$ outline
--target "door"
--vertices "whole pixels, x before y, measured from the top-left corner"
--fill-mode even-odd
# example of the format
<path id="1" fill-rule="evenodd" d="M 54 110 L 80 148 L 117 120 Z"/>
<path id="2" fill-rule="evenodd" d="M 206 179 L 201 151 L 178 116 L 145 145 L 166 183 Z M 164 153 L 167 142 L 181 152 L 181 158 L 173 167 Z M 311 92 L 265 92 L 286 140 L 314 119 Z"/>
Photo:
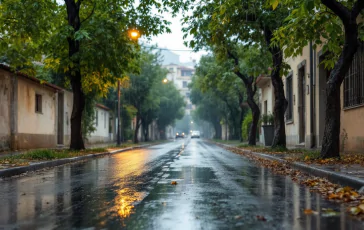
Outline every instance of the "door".
<path id="1" fill-rule="evenodd" d="M 299 88 L 298 86 L 299 92 L 299 143 L 304 143 L 305 141 L 306 118 L 306 99 L 305 101 L 306 95 L 306 90 L 305 71 L 304 66 L 300 68 L 298 72 L 298 78 Z"/>

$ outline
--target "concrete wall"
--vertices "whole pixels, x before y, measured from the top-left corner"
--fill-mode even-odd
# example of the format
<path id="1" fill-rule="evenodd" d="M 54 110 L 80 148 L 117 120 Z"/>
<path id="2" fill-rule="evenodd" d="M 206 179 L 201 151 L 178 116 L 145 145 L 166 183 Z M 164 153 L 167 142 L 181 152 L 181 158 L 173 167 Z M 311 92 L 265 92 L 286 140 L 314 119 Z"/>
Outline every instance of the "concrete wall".
<path id="1" fill-rule="evenodd" d="M 258 90 L 261 106 L 261 114 L 262 116 L 265 112 L 266 110 L 267 114 L 273 114 L 274 102 L 274 94 L 273 85 L 271 84 L 271 80 L 268 81 L 268 82 L 261 86 L 262 87 Z M 264 137 L 262 127 L 261 127 L 259 131 L 259 141 L 260 143 L 264 143 Z M 267 107 L 265 110 L 265 100 L 266 102 Z"/>
<path id="2" fill-rule="evenodd" d="M 310 64 L 309 47 L 307 46 L 303 49 L 302 56 L 291 58 L 286 59 L 287 64 L 289 64 L 291 68 L 290 74 L 292 74 L 293 107 L 293 120 L 286 120 L 286 128 L 287 146 L 295 146 L 301 144 L 302 147 L 309 147 L 311 143 L 310 118 L 310 99 L 311 89 L 309 88 L 310 82 L 309 76 L 313 76 L 310 72 Z M 299 80 L 299 69 L 303 67 L 304 73 L 303 78 Z M 304 80 L 304 86 L 302 87 L 304 95 L 300 96 L 301 95 L 300 88 L 300 83 L 301 85 Z M 286 76 L 283 77 L 284 85 L 284 89 L 286 92 Z M 299 135 L 301 129 L 303 129 L 302 133 L 303 133 L 301 141 Z M 300 119 L 300 114 L 302 114 L 304 118 Z"/>
<path id="3" fill-rule="evenodd" d="M 91 143 L 99 143 L 108 142 L 110 141 L 109 134 L 109 116 L 110 116 L 108 111 L 98 107 L 96 107 L 95 110 L 96 113 L 98 113 L 97 117 L 96 115 L 97 123 L 95 119 L 95 126 L 96 130 L 92 133 L 91 134 L 89 138 L 88 136 L 88 142 Z"/>
<path id="4" fill-rule="evenodd" d="M 364 125 L 364 105 L 359 106 L 354 108 L 344 109 L 343 107 L 344 103 L 343 88 L 343 84 L 341 87 L 341 116 L 340 145 L 341 151 L 352 152 L 359 152 L 364 153 L 364 133 L 363 129 Z"/>
<path id="5" fill-rule="evenodd" d="M 17 112 L 18 116 L 17 121 L 17 149 L 44 148 L 56 147 L 56 131 L 57 95 L 55 91 L 44 85 L 41 85 L 25 78 L 18 77 L 18 91 Z M 35 111 L 35 97 L 36 93 L 42 95 L 42 112 L 40 113 Z"/>
<path id="6" fill-rule="evenodd" d="M 0 151 L 2 150 L 6 150 L 10 148 L 11 132 L 11 125 L 10 127 L 11 122 L 10 117 L 11 119 L 11 105 L 10 107 L 11 99 L 11 93 L 12 89 L 11 82 L 11 74 L 8 72 L 0 69 Z"/>
<path id="7" fill-rule="evenodd" d="M 69 146 L 70 144 L 71 126 L 70 120 L 72 112 L 73 104 L 73 93 L 71 92 L 65 91 L 63 92 L 64 96 L 64 116 L 63 120 L 64 134 L 64 144 L 65 146 Z"/>

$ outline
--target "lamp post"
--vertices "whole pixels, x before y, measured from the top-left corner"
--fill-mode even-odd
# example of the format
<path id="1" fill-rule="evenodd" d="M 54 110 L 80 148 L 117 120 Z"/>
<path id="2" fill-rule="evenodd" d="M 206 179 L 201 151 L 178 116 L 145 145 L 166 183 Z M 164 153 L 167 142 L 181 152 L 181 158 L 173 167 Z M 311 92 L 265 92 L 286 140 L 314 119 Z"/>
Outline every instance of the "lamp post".
<path id="1" fill-rule="evenodd" d="M 117 145 L 120 145 L 121 143 L 122 136 L 121 131 L 121 127 L 122 125 L 121 120 L 121 116 L 120 112 L 121 106 L 120 98 L 121 94 L 120 90 L 121 86 L 120 79 L 118 81 L 118 106 L 117 104 L 118 110 L 117 112 L 118 114 L 117 134 Z M 133 30 L 129 30 L 128 33 L 129 37 L 133 40 L 137 40 L 140 36 L 140 34 L 138 30 L 132 29 Z"/>
<path id="2" fill-rule="evenodd" d="M 120 80 L 118 80 L 118 106 L 117 104 L 118 110 L 117 112 L 118 116 L 117 133 L 117 145 L 120 145 L 121 143 L 121 124 L 120 107 L 121 105 L 120 100 Z"/>

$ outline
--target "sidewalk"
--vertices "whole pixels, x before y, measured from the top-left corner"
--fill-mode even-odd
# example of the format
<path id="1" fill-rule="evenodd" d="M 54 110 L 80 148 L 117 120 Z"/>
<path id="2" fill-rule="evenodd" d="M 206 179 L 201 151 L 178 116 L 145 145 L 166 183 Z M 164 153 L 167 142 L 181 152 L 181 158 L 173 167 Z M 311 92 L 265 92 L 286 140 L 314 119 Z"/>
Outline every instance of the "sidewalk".
<path id="1" fill-rule="evenodd" d="M 332 182 L 337 183 L 343 186 L 349 186 L 360 191 L 364 191 L 364 167 L 359 164 L 321 164 L 313 162 L 308 164 L 298 159 L 302 156 L 302 153 L 264 153 L 257 151 L 253 151 L 248 149 L 244 149 L 244 147 L 237 147 L 236 145 L 217 143 L 219 145 L 225 147 L 234 149 L 238 151 L 242 151 L 248 154 L 251 154 L 257 157 L 287 164 L 292 167 L 314 176 L 326 178 Z"/>
<path id="2" fill-rule="evenodd" d="M 23 154 L 30 151 L 37 150 L 41 150 L 39 149 L 28 149 L 28 150 L 10 151 L 12 150 L 1 152 L 0 153 L 0 158 L 3 157 L 9 157 L 18 155 Z M 116 146 L 116 142 L 108 142 L 106 143 L 89 144 L 85 144 L 86 149 L 101 148 L 106 148 L 112 146 Z M 60 147 L 52 148 L 44 148 L 47 149 L 57 150 L 62 149 L 67 149 L 70 147 L 68 146 L 58 146 Z M 125 142 L 127 143 L 121 143 L 124 144 L 129 144 L 129 142 Z"/>

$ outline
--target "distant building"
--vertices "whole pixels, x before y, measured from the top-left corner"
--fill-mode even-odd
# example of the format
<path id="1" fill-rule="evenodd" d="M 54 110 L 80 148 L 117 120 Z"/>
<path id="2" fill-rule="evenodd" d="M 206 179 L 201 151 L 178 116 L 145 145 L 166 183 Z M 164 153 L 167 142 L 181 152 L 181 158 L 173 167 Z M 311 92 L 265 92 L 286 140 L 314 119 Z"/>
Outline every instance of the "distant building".
<path id="1" fill-rule="evenodd" d="M 176 54 L 168 50 L 161 50 L 161 54 L 163 57 L 163 61 L 162 66 L 168 70 L 167 79 L 172 82 L 173 82 L 176 87 L 179 91 L 183 98 L 186 104 L 185 111 L 185 115 L 189 116 L 194 108 L 190 99 L 190 91 L 188 87 L 192 80 L 192 76 L 194 75 L 195 71 L 195 67 L 196 63 L 194 62 L 185 63 L 181 63 L 179 59 L 179 55 Z M 169 127 L 167 127 L 166 133 L 168 137 L 174 136 L 174 130 Z"/>

